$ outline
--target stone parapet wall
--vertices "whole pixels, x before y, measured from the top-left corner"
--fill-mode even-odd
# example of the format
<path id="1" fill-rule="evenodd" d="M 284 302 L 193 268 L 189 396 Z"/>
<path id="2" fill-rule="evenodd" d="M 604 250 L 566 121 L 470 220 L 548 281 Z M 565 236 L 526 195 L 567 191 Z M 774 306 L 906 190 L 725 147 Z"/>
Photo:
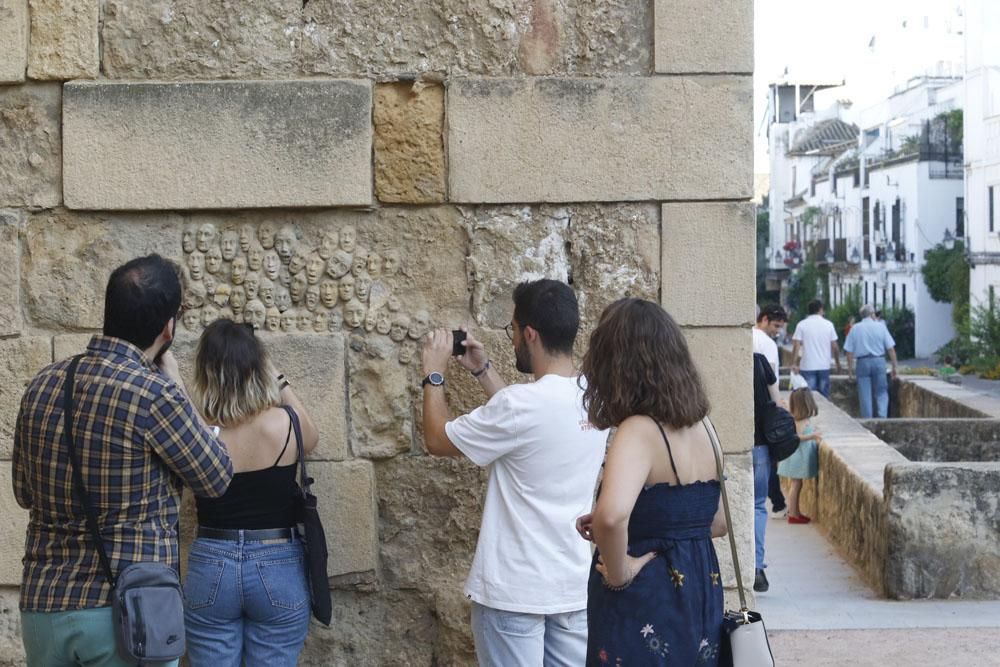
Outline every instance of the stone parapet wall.
<path id="1" fill-rule="evenodd" d="M 1000 420 L 977 418 L 965 419 L 911 419 L 865 420 L 860 422 L 879 438 L 899 451 L 909 460 L 915 462 L 1000 462 Z"/>
<path id="2" fill-rule="evenodd" d="M 474 663 L 463 584 L 477 540 L 485 473 L 463 460 L 435 460 L 424 454 L 421 431 L 419 338 L 432 326 L 470 325 L 484 342 L 505 381 L 521 381 L 504 328 L 511 319 L 511 289 L 521 281 L 549 277 L 571 282 L 581 302 L 580 355 L 604 307 L 626 294 L 662 302 L 681 325 L 707 385 L 725 452 L 744 579 L 752 577 L 751 347 L 755 226 L 751 197 L 752 2 L 728 0 L 709 7 L 689 0 L 583 1 L 526 0 L 414 3 L 254 0 L 238 3 L 119 0 L 0 0 L 0 380 L 0 470 L 8 470 L 18 400 L 28 379 L 46 364 L 79 352 L 102 324 L 104 286 L 111 269 L 136 255 L 158 252 L 182 265 L 187 289 L 175 352 L 190 377 L 197 338 L 206 323 L 221 315 L 253 324 L 321 427 L 321 445 L 311 457 L 330 545 L 335 617 L 332 629 L 312 627 L 301 665 L 461 665 Z M 22 662 L 15 601 L 27 514 L 15 504 L 8 481 L 0 480 L 2 505 L 0 664 Z M 481 389 L 463 370 L 448 373 L 448 399 L 455 415 L 482 404 Z M 734 580 L 725 541 L 716 542 L 729 598 Z M 193 532 L 192 500 L 187 497 L 181 527 L 185 544 Z"/>

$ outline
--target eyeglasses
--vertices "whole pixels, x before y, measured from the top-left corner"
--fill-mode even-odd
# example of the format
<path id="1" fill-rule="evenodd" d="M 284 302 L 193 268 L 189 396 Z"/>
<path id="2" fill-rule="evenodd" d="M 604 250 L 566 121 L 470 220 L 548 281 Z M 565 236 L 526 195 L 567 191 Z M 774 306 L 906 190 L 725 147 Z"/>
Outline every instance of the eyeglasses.
<path id="1" fill-rule="evenodd" d="M 508 337 L 512 342 L 513 339 L 513 327 L 514 325 L 512 320 L 504 328 L 505 331 Z"/>

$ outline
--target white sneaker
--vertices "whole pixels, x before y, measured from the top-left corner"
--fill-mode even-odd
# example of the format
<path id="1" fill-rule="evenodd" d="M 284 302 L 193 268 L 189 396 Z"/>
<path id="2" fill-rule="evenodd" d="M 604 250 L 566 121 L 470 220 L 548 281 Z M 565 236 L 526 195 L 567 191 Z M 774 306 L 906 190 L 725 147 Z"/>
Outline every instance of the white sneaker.
<path id="1" fill-rule="evenodd" d="M 787 507 L 779 511 L 770 511 L 770 517 L 774 519 L 782 519 L 787 517 L 788 513 Z"/>

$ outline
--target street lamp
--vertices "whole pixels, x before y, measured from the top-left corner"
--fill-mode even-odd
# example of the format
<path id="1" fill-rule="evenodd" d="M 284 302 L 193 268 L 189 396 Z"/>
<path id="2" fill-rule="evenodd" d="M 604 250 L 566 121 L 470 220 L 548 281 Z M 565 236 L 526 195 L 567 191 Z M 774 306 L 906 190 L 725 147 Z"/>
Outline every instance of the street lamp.
<path id="1" fill-rule="evenodd" d="M 945 248 L 949 250 L 953 249 L 955 241 L 955 237 L 951 233 L 950 229 L 946 229 L 944 235 L 943 240 L 943 244 Z"/>
<path id="2" fill-rule="evenodd" d="M 824 259 L 827 264 L 832 264 L 836 258 L 832 249 L 828 248 L 824 256 Z"/>
<path id="3" fill-rule="evenodd" d="M 850 260 L 852 264 L 857 264 L 861 262 L 861 257 L 857 247 L 854 247 L 850 256 Z"/>
<path id="4" fill-rule="evenodd" d="M 775 249 L 774 254 L 774 262 L 779 264 L 782 260 L 782 253 L 780 249 Z"/>

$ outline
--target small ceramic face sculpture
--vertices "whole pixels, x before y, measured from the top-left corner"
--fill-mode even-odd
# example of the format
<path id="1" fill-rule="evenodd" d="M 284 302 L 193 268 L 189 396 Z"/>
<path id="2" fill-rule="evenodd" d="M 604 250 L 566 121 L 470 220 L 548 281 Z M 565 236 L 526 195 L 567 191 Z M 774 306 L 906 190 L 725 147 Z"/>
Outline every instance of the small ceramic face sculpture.
<path id="1" fill-rule="evenodd" d="M 189 224 L 184 226 L 182 233 L 182 248 L 185 253 L 192 253 L 196 248 L 196 240 L 197 230 L 194 225 Z"/>
<path id="2" fill-rule="evenodd" d="M 207 304 L 202 310 L 202 316 L 201 321 L 202 325 L 206 327 L 217 319 L 219 311 L 216 307 Z"/>
<path id="3" fill-rule="evenodd" d="M 313 285 L 317 284 L 323 275 L 327 263 L 320 257 L 318 253 L 314 253 L 309 256 L 306 265 L 306 276 L 308 284 Z"/>
<path id="4" fill-rule="evenodd" d="M 265 329 L 268 331 L 279 331 L 281 314 L 275 307 L 271 307 L 266 311 L 265 324 Z"/>
<path id="5" fill-rule="evenodd" d="M 401 308 L 401 302 L 398 296 L 394 294 L 390 294 L 387 300 L 386 304 L 388 308 L 391 312 L 398 312 Z"/>
<path id="6" fill-rule="evenodd" d="M 267 278 L 262 278 L 258 290 L 258 297 L 266 307 L 270 308 L 275 306 L 275 286 L 273 281 Z"/>
<path id="7" fill-rule="evenodd" d="M 239 285 L 243 284 L 248 268 L 246 259 L 238 256 L 233 261 L 231 267 L 231 280 L 234 285 Z"/>
<path id="8" fill-rule="evenodd" d="M 344 322 L 346 326 L 352 329 L 357 329 L 363 325 L 365 316 L 365 306 L 355 299 L 352 299 L 345 304 L 344 309 Z"/>
<path id="9" fill-rule="evenodd" d="M 251 324 L 254 328 L 259 330 L 264 327 L 266 318 L 266 307 L 258 300 L 255 299 L 247 302 L 244 311 L 244 316 L 245 322 Z"/>
<path id="10" fill-rule="evenodd" d="M 329 312 L 329 320 L 328 329 L 332 332 L 341 331 L 343 324 L 343 315 L 339 309 L 334 309 Z"/>
<path id="11" fill-rule="evenodd" d="M 351 268 L 352 258 L 350 254 L 342 250 L 336 250 L 327 262 L 327 275 L 334 279 L 339 279 L 347 274 Z"/>
<path id="12" fill-rule="evenodd" d="M 390 332 L 392 324 L 389 312 L 385 310 L 378 311 L 375 329 L 380 335 L 388 335 Z"/>
<path id="13" fill-rule="evenodd" d="M 222 250 L 217 246 L 211 246 L 207 252 L 205 258 L 205 268 L 208 273 L 214 275 L 218 273 L 222 269 L 223 261 Z"/>
<path id="14" fill-rule="evenodd" d="M 244 282 L 244 289 L 245 289 L 248 302 L 258 298 L 258 295 L 260 283 L 260 276 L 256 273 L 248 273 Z"/>
<path id="15" fill-rule="evenodd" d="M 304 309 L 300 309 L 297 314 L 297 328 L 304 333 L 310 331 L 313 317 L 311 313 Z"/>
<path id="16" fill-rule="evenodd" d="M 186 288 L 183 299 L 183 305 L 187 310 L 199 308 L 205 304 L 207 296 L 204 285 L 200 283 L 190 283 Z"/>
<path id="17" fill-rule="evenodd" d="M 292 277 L 292 280 L 289 288 L 291 299 L 294 304 L 302 304 L 305 295 L 305 291 L 308 285 L 304 274 L 300 273 Z"/>
<path id="18" fill-rule="evenodd" d="M 285 225 L 279 230 L 275 236 L 274 248 L 283 263 L 288 264 L 292 255 L 292 251 L 297 241 L 295 229 L 289 225 Z"/>
<path id="19" fill-rule="evenodd" d="M 428 332 L 430 316 L 426 311 L 422 310 L 415 314 L 408 332 L 408 336 L 414 340 L 419 340 Z"/>
<path id="20" fill-rule="evenodd" d="M 372 279 L 365 274 L 359 277 L 355 281 L 355 292 L 358 299 L 363 303 L 367 303 L 370 295 L 372 284 Z"/>
<path id="21" fill-rule="evenodd" d="M 273 281 L 278 279 L 278 275 L 281 267 L 281 261 L 276 251 L 272 249 L 265 252 L 263 259 L 263 272 L 266 277 Z"/>
<path id="22" fill-rule="evenodd" d="M 265 250 L 259 243 L 253 243 L 250 248 L 247 254 L 247 263 L 250 271 L 260 271 L 262 267 L 264 258 Z"/>
<path id="23" fill-rule="evenodd" d="M 338 287 L 340 300 L 346 303 L 354 298 L 354 292 L 355 282 L 353 277 L 349 275 L 345 275 L 340 280 Z"/>
<path id="24" fill-rule="evenodd" d="M 293 275 L 297 274 L 304 270 L 305 268 L 308 256 L 306 253 L 307 249 L 302 246 L 296 246 L 293 250 L 288 266 L 289 273 Z"/>
<path id="25" fill-rule="evenodd" d="M 377 314 L 373 311 L 370 308 L 366 313 L 364 321 L 364 330 L 369 333 L 375 330 L 377 323 Z"/>
<path id="26" fill-rule="evenodd" d="M 275 237 L 275 224 L 268 222 L 266 222 L 261 224 L 258 230 L 258 241 L 265 250 L 269 250 L 274 247 Z"/>
<path id="27" fill-rule="evenodd" d="M 239 234 L 234 231 L 227 231 L 222 234 L 221 241 L 221 248 L 222 256 L 225 261 L 232 262 L 240 248 L 239 241 Z"/>
<path id="28" fill-rule="evenodd" d="M 324 311 L 320 310 L 315 313 L 313 319 L 313 330 L 317 333 L 324 333 L 328 331 L 328 314 Z"/>
<path id="29" fill-rule="evenodd" d="M 231 294 L 232 288 L 227 284 L 224 283 L 217 286 L 212 299 L 213 302 L 217 307 L 222 308 L 228 305 Z"/>
<path id="30" fill-rule="evenodd" d="M 201 321 L 201 313 L 200 309 L 185 310 L 182 318 L 182 322 L 185 328 L 189 331 L 196 331 L 199 329 Z"/>
<path id="31" fill-rule="evenodd" d="M 410 324 L 409 318 L 404 315 L 398 315 L 392 322 L 389 333 L 389 338 L 395 342 L 401 342 L 406 339 Z"/>
<path id="32" fill-rule="evenodd" d="M 232 286 L 229 303 L 235 314 L 236 313 L 242 313 L 247 301 L 245 289 L 242 285 Z"/>
<path id="33" fill-rule="evenodd" d="M 322 304 L 327 308 L 332 308 L 336 305 L 338 298 L 338 286 L 336 281 L 330 280 L 325 280 L 320 283 L 320 296 Z"/>
<path id="34" fill-rule="evenodd" d="M 305 295 L 305 307 L 310 312 L 315 312 L 319 305 L 320 299 L 320 293 L 318 285 L 311 285 L 307 287 Z"/>
<path id="35" fill-rule="evenodd" d="M 395 250 L 389 250 L 386 254 L 383 270 L 385 275 L 389 276 L 393 276 L 398 273 L 400 266 L 400 261 L 399 252 Z"/>
<path id="36" fill-rule="evenodd" d="M 189 275 L 192 280 L 200 281 L 204 277 L 205 259 L 203 252 L 195 251 L 187 256 L 187 264 Z"/>
<path id="37" fill-rule="evenodd" d="M 416 356 L 416 344 L 408 340 L 401 344 L 399 351 L 398 358 L 399 363 L 406 365 L 410 364 Z"/>
<path id="38" fill-rule="evenodd" d="M 373 279 L 381 276 L 383 268 L 383 260 L 376 252 L 370 252 L 367 258 L 367 272 Z"/>
<path id="39" fill-rule="evenodd" d="M 367 274 L 367 251 L 362 248 L 358 248 L 353 258 L 351 272 L 356 278 L 363 274 Z"/>
<path id="40" fill-rule="evenodd" d="M 355 252 L 357 235 L 354 227 L 349 226 L 344 228 L 340 232 L 340 248 L 345 252 L 350 254 Z"/>
<path id="41" fill-rule="evenodd" d="M 339 238 L 338 234 L 335 232 L 327 232 L 323 234 L 320 246 L 318 251 L 320 255 L 324 260 L 328 260 L 336 250 L 338 246 Z"/>
<path id="42" fill-rule="evenodd" d="M 240 227 L 239 234 L 239 241 L 242 252 L 247 253 L 255 239 L 255 234 L 252 226 L 247 224 Z"/>
<path id="43" fill-rule="evenodd" d="M 207 252 L 214 243 L 216 239 L 217 235 L 216 229 L 214 225 L 210 223 L 203 223 L 198 229 L 196 239 L 196 245 L 198 250 L 203 253 Z"/>
<path id="44" fill-rule="evenodd" d="M 296 329 L 296 314 L 292 311 L 286 311 L 280 314 L 280 330 L 287 333 L 294 332 Z"/>
<path id="45" fill-rule="evenodd" d="M 276 287 L 275 290 L 274 301 L 275 305 L 281 313 L 286 312 L 291 306 L 291 298 L 288 289 L 283 287 Z"/>

